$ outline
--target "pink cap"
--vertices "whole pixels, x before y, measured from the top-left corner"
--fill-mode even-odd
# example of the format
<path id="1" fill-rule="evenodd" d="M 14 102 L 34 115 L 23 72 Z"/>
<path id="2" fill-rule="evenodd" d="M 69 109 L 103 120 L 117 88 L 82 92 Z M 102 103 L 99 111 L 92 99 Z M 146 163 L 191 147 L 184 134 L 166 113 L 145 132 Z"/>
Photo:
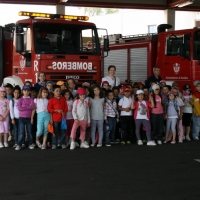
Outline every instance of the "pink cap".
<path id="1" fill-rule="evenodd" d="M 0 87 L 0 91 L 2 92 L 6 92 L 6 91 L 5 87 Z"/>

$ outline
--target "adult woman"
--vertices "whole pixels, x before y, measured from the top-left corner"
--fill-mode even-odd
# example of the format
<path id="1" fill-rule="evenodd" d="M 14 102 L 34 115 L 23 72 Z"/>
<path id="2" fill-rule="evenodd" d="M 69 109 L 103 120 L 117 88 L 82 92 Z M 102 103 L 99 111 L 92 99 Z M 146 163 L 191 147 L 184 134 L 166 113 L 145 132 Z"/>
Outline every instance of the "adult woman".
<path id="1" fill-rule="evenodd" d="M 39 72 L 38 75 L 38 81 L 35 85 L 34 83 L 34 87 L 35 87 L 37 92 L 39 92 L 40 88 L 45 86 L 46 82 L 46 76 L 44 72 Z"/>
<path id="2" fill-rule="evenodd" d="M 102 82 L 107 81 L 109 84 L 111 88 L 111 89 L 115 86 L 119 86 L 120 84 L 120 80 L 119 78 L 115 76 L 116 68 L 114 65 L 110 65 L 108 68 L 108 76 L 107 76 L 103 78 L 102 77 Z"/>

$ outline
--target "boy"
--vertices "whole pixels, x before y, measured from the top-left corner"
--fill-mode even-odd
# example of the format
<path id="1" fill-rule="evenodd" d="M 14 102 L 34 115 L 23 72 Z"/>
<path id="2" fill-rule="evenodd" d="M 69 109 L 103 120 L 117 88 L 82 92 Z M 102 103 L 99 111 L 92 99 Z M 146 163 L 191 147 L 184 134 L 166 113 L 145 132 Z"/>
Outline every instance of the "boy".
<path id="1" fill-rule="evenodd" d="M 193 118 L 193 122 L 192 135 L 194 140 L 199 140 L 200 124 L 200 81 L 196 81 L 194 82 L 195 90 L 196 90 L 192 96 L 193 113 L 192 120 Z"/>
<path id="2" fill-rule="evenodd" d="M 56 149 L 58 144 L 58 136 L 60 136 L 60 144 L 63 150 L 64 149 L 66 148 L 66 130 L 61 130 L 61 126 L 62 118 L 65 117 L 66 113 L 68 110 L 67 104 L 65 98 L 61 96 L 61 87 L 58 85 L 54 85 L 53 87 L 53 91 L 54 97 L 51 98 L 48 103 L 48 111 L 51 113 L 52 117 L 51 123 L 53 123 L 55 135 L 52 135 L 52 149 Z"/>
<path id="3" fill-rule="evenodd" d="M 131 107 L 132 100 L 131 95 L 131 88 L 128 86 L 124 86 L 123 88 L 124 96 L 125 97 L 121 98 L 118 104 L 118 110 L 120 110 L 121 111 L 120 116 L 122 132 L 123 137 L 122 138 L 121 144 L 126 144 L 124 143 L 131 144 L 130 140 L 130 136 L 132 131 L 133 123 L 133 115 Z"/>

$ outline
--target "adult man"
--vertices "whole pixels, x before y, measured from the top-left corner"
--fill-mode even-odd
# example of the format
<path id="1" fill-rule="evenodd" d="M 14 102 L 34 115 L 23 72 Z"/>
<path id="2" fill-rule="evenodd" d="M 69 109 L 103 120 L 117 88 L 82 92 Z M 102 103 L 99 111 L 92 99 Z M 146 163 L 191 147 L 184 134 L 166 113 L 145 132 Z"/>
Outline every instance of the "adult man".
<path id="1" fill-rule="evenodd" d="M 102 77 L 102 82 L 107 81 L 109 84 L 111 88 L 111 89 L 115 86 L 119 86 L 120 84 L 120 80 L 119 78 L 115 76 L 116 68 L 114 65 L 110 65 L 108 68 L 108 76 L 107 76 L 103 78 Z"/>
<path id="2" fill-rule="evenodd" d="M 156 67 L 153 68 L 153 75 L 148 78 L 145 82 L 145 86 L 149 88 L 151 87 L 151 82 L 154 82 L 159 85 L 161 80 L 162 80 L 160 76 L 160 68 L 156 66 Z"/>

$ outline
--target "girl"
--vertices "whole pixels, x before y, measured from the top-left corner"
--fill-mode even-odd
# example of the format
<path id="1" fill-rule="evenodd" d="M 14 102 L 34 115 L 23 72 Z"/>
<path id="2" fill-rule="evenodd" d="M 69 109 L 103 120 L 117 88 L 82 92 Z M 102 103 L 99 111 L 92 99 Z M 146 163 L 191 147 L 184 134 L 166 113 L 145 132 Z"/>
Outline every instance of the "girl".
<path id="1" fill-rule="evenodd" d="M 172 131 L 172 140 L 171 144 L 175 144 L 176 142 L 176 129 L 177 121 L 179 117 L 179 111 L 178 106 L 182 106 L 182 104 L 181 102 L 176 100 L 176 96 L 174 92 L 170 91 L 168 95 L 168 102 L 166 102 L 165 107 L 165 118 L 167 119 L 166 124 L 166 132 L 164 144 L 168 142 L 169 131 Z"/>
<path id="2" fill-rule="evenodd" d="M 41 87 L 38 94 L 37 98 L 34 99 L 35 107 L 37 114 L 37 126 L 36 139 L 36 143 L 38 147 L 42 149 L 46 149 L 46 145 L 48 132 L 47 127 L 50 121 L 50 114 L 47 109 L 48 103 L 48 89 L 44 87 Z M 42 146 L 39 140 L 41 135 L 45 135 L 43 137 L 43 141 Z"/>
<path id="3" fill-rule="evenodd" d="M 46 82 L 46 76 L 45 72 L 39 72 L 38 75 L 38 81 L 35 85 L 34 83 L 34 87 L 35 87 L 37 92 L 39 92 L 40 88 L 45 86 Z"/>
<path id="4" fill-rule="evenodd" d="M 102 84 L 102 88 L 105 88 L 107 90 L 111 89 L 110 88 L 108 81 L 103 81 Z"/>
<path id="5" fill-rule="evenodd" d="M 184 135 L 185 139 L 188 141 L 191 141 L 189 134 L 190 134 L 190 130 L 192 115 L 193 110 L 192 109 L 192 100 L 191 89 L 190 85 L 187 84 L 183 86 L 183 94 L 182 99 L 184 104 L 183 111 L 182 119 L 183 133 L 185 136 L 186 133 L 186 138 Z"/>
<path id="6" fill-rule="evenodd" d="M 18 103 L 19 117 L 19 123 L 18 142 L 16 147 L 15 150 L 20 150 L 24 141 L 25 133 L 25 127 L 26 127 L 28 139 L 28 144 L 29 142 L 28 148 L 30 149 L 34 149 L 33 141 L 32 136 L 32 124 L 33 122 L 32 113 L 35 107 L 34 102 L 34 100 L 29 96 L 30 88 L 31 87 L 25 86 L 24 85 L 22 89 L 23 97 L 19 99 Z"/>
<path id="7" fill-rule="evenodd" d="M 9 100 L 5 98 L 6 96 L 6 91 L 5 87 L 0 87 L 0 148 L 7 147 L 9 147 L 8 142 L 9 123 Z M 4 136 L 4 144 L 3 146 L 2 139 L 2 133 Z"/>
<path id="8" fill-rule="evenodd" d="M 96 126 L 99 134 L 97 147 L 102 147 L 103 131 L 104 113 L 103 115 L 104 100 L 103 95 L 101 91 L 101 89 L 99 85 L 94 85 L 93 88 L 93 92 L 89 101 L 90 108 L 91 120 L 91 134 L 92 142 L 91 147 L 94 147 L 95 145 L 95 140 Z"/>
<path id="9" fill-rule="evenodd" d="M 16 86 L 15 86 L 13 90 L 14 97 L 10 102 L 9 106 L 10 108 L 10 113 L 11 121 L 13 125 L 14 129 L 14 133 L 15 145 L 13 147 L 15 148 L 17 146 L 18 140 L 18 125 L 19 117 L 18 102 L 19 99 L 21 94 L 21 88 Z"/>
<path id="10" fill-rule="evenodd" d="M 114 100 L 114 92 L 113 94 L 112 90 L 108 90 L 106 95 L 107 97 L 104 107 L 104 115 L 105 125 L 107 129 L 108 126 L 108 130 L 106 129 L 106 146 L 111 146 L 111 143 L 115 143 L 115 131 L 117 122 L 117 118 L 119 118 L 119 114 L 117 110 L 117 104 Z"/>
<path id="11" fill-rule="evenodd" d="M 146 130 L 147 140 L 148 140 L 147 145 L 150 146 L 154 146 L 157 144 L 153 141 L 151 141 L 151 129 L 149 119 L 150 119 L 149 110 L 149 109 L 154 107 L 154 103 L 152 97 L 149 97 L 149 101 L 145 101 L 144 98 L 144 94 L 143 90 L 137 90 L 136 94 L 137 98 L 137 99 L 135 102 L 133 97 L 132 100 L 131 108 L 134 109 L 134 115 L 136 130 L 136 136 L 138 141 L 138 145 L 143 145 L 143 143 L 140 137 L 140 129 L 142 124 L 144 126 Z"/>
<path id="12" fill-rule="evenodd" d="M 67 125 L 66 136 L 66 141 L 67 145 L 69 143 L 69 139 L 71 132 L 73 126 L 74 120 L 72 113 L 73 103 L 73 96 L 69 90 L 65 90 L 63 93 L 64 98 L 65 97 L 68 108 L 68 110 L 66 114 L 66 121 Z"/>
<path id="13" fill-rule="evenodd" d="M 81 143 L 80 148 L 89 148 L 89 146 L 85 141 L 85 131 L 87 126 L 90 126 L 90 116 L 88 104 L 85 100 L 85 96 L 86 92 L 83 88 L 79 88 L 78 91 L 79 99 L 75 100 L 73 104 L 72 114 L 74 119 L 74 122 L 71 133 L 71 141 L 70 150 L 71 150 L 75 149 L 76 145 L 75 141 L 76 135 L 76 131 L 79 126 L 80 126 L 80 137 Z"/>
<path id="14" fill-rule="evenodd" d="M 157 134 L 157 143 L 160 145 L 162 145 L 164 121 L 164 115 L 162 101 L 162 97 L 160 92 L 160 88 L 159 85 L 155 84 L 152 87 L 152 93 L 153 101 L 155 106 L 156 107 L 152 108 L 150 118 L 151 120 L 151 124 L 152 134 L 151 138 L 154 142 L 156 134 Z"/>
<path id="15" fill-rule="evenodd" d="M 66 81 L 67 88 L 72 94 L 74 98 L 77 96 L 77 90 L 75 89 L 76 85 L 76 83 L 74 79 L 72 78 L 68 78 Z"/>

